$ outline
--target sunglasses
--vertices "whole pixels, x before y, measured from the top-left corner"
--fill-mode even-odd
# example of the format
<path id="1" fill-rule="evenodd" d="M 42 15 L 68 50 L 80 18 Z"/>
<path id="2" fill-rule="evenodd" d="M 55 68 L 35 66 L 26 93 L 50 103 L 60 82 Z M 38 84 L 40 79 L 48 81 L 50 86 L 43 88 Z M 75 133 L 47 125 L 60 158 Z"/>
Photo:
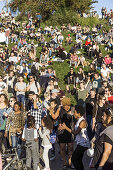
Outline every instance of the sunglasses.
<path id="1" fill-rule="evenodd" d="M 11 102 L 13 102 L 13 100 L 8 101 Z"/>

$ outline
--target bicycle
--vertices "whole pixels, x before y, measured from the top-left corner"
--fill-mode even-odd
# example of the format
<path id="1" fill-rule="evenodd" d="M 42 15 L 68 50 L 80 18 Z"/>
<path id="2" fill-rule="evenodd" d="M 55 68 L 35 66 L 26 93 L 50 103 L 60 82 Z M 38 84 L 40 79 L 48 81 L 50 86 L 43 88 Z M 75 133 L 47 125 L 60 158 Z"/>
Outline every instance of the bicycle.
<path id="1" fill-rule="evenodd" d="M 13 148 L 6 151 L 10 153 L 6 154 L 4 154 L 2 155 L 2 159 L 5 163 L 4 164 L 6 165 L 3 165 L 2 170 L 15 170 L 13 169 L 22 170 L 27 170 L 26 163 L 25 165 L 24 160 L 26 160 L 26 158 L 19 158 L 18 156 L 18 152 L 17 154 L 19 148 L 20 150 L 20 147 L 19 147 L 15 148 Z M 26 147 L 30 147 L 28 146 L 32 143 L 28 143 L 28 144 L 22 146 Z M 9 161 L 7 161 L 7 157 L 8 158 L 11 157 L 11 160 Z M 9 152 L 14 152 L 12 153 Z"/>

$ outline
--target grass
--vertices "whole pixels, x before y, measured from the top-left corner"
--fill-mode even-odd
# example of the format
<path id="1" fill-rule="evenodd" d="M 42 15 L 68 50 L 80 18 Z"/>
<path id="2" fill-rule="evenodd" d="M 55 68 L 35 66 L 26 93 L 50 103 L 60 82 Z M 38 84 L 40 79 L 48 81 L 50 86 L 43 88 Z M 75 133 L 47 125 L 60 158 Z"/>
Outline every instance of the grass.
<path id="1" fill-rule="evenodd" d="M 58 83 L 60 88 L 65 91 L 66 91 L 66 84 L 64 80 L 65 75 L 66 76 L 70 69 L 69 64 L 67 61 L 62 62 L 64 63 L 58 62 L 53 62 L 53 65 L 52 66 L 55 71 L 56 71 L 56 75 L 58 79 Z M 67 31 L 63 32 L 62 33 L 64 37 L 64 39 L 63 44 L 62 44 L 66 51 L 69 52 L 69 51 L 74 44 L 75 42 L 75 38 L 74 33 L 71 33 Z M 65 40 L 68 35 L 69 33 L 72 38 L 73 42 L 71 45 L 66 45 L 64 41 L 65 41 Z M 66 93 L 66 96 L 70 97 L 71 99 L 72 104 L 76 104 L 76 100 L 75 96 L 73 96 L 69 94 Z M 106 20 L 100 20 L 100 24 L 101 22 L 104 26 L 104 29 L 108 30 L 109 28 L 108 24 L 106 24 Z M 105 51 L 105 47 L 102 45 L 100 45 L 101 53 L 102 51 L 103 55 L 104 56 L 109 52 Z M 37 47 L 37 57 L 40 58 L 41 47 Z M 10 42 L 8 49 L 9 47 L 10 52 L 11 50 L 14 45 L 13 43 L 11 44 Z M 84 71 L 88 72 L 89 71 L 89 67 L 85 67 L 84 70 Z M 50 38 L 45 35 L 46 41 L 50 41 Z M 79 66 L 76 70 L 74 67 L 76 73 L 78 72 Z M 45 24 L 43 23 L 41 25 L 44 29 Z M 80 51 L 84 54 L 85 54 L 83 49 Z M 90 64 L 92 61 L 93 60 L 89 60 Z M 83 21 L 82 19 L 81 24 Z M 33 42 L 37 43 L 36 41 Z M 1 70 L 2 72 L 2 69 Z"/>

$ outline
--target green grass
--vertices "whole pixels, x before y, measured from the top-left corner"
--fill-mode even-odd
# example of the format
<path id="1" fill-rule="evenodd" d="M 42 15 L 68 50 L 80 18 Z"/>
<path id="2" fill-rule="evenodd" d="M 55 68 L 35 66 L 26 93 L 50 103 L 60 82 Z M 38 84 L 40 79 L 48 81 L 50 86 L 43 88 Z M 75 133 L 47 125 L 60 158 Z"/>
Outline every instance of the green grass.
<path id="1" fill-rule="evenodd" d="M 66 85 L 64 79 L 65 75 L 66 76 L 70 69 L 69 65 L 67 61 L 62 62 L 64 63 L 57 62 L 53 62 L 52 68 L 53 66 L 53 68 L 56 72 L 56 77 L 58 78 L 58 82 L 59 86 L 62 90 L 66 91 Z M 64 39 L 63 44 L 62 44 L 66 51 L 69 52 L 69 51 L 75 42 L 75 40 L 74 33 L 71 33 L 67 31 L 63 32 L 62 33 L 64 37 Z M 73 43 L 71 45 L 67 45 L 65 44 L 65 40 L 69 33 L 73 40 Z M 104 28 L 102 29 L 108 30 L 110 28 L 106 22 L 108 21 L 104 20 L 103 20 L 98 21 L 104 25 Z M 72 102 L 72 104 L 76 104 L 76 100 L 75 96 L 69 95 L 71 94 L 66 93 L 66 96 L 70 97 Z M 86 20 L 88 24 L 89 23 L 93 21 L 89 18 L 89 21 L 87 18 L 87 20 L 82 18 L 79 22 L 84 25 Z M 109 52 L 105 51 L 105 47 L 102 45 L 100 45 L 101 53 L 102 51 L 103 55 L 104 56 Z M 42 48 L 41 47 L 37 47 L 37 57 L 40 58 L 40 53 Z M 11 52 L 11 48 L 15 45 L 10 43 L 8 48 Z M 84 71 L 88 72 L 89 71 L 89 67 L 85 67 L 84 70 Z M 50 38 L 45 35 L 46 41 L 50 41 Z M 41 25 L 44 29 L 45 24 L 43 23 L 41 23 Z M 84 50 L 82 48 L 81 52 L 83 53 L 84 56 Z M 79 67 L 74 71 L 77 72 L 78 72 Z M 87 60 L 91 63 L 93 61 L 91 60 Z M 36 40 L 35 42 L 34 40 L 35 44 L 37 44 Z M 2 74 L 2 68 L 0 71 Z M 94 21 L 97 22 L 97 21 L 98 20 Z M 59 28 L 61 27 L 59 26 L 58 26 Z M 101 29 L 100 33 L 102 31 Z M 91 24 L 90 26 L 92 26 Z"/>

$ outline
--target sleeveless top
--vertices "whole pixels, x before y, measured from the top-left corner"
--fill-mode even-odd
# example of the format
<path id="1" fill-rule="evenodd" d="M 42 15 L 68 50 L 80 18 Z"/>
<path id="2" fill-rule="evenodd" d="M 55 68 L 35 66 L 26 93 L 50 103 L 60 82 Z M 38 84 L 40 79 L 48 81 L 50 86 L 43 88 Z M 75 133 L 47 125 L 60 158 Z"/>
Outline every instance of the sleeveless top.
<path id="1" fill-rule="evenodd" d="M 79 134 L 77 134 L 75 140 L 77 143 L 77 145 L 80 145 L 84 147 L 90 147 L 90 144 L 87 133 L 87 129 L 86 128 L 82 128 Z M 85 120 L 83 116 L 77 121 L 77 122 L 75 126 L 75 129 L 76 131 L 79 126 L 81 122 L 81 121 Z"/>

